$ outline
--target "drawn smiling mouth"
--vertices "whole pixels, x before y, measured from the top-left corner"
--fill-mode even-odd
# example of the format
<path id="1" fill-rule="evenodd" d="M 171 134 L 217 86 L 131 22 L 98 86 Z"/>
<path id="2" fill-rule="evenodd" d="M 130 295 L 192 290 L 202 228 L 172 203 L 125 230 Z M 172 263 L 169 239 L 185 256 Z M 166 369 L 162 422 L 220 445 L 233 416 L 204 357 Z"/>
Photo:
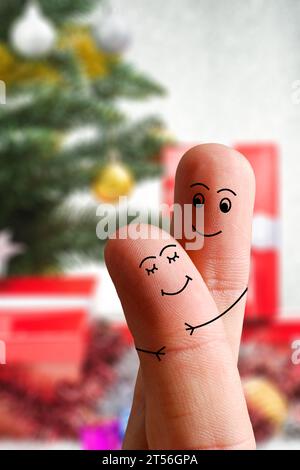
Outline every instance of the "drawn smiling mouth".
<path id="1" fill-rule="evenodd" d="M 187 275 L 186 276 L 186 281 L 183 287 L 179 290 L 175 292 L 165 292 L 162 288 L 161 290 L 161 294 L 162 296 L 167 295 L 175 295 L 179 294 L 184 291 L 184 290 L 187 286 L 190 280 L 191 282 L 192 280 L 192 278 Z"/>
<path id="2" fill-rule="evenodd" d="M 194 225 L 192 225 L 192 230 L 196 232 L 202 236 L 207 237 L 212 237 L 220 234 L 221 232 L 222 234 L 222 230 L 219 231 L 211 234 L 206 234 L 202 232 L 198 231 Z"/>

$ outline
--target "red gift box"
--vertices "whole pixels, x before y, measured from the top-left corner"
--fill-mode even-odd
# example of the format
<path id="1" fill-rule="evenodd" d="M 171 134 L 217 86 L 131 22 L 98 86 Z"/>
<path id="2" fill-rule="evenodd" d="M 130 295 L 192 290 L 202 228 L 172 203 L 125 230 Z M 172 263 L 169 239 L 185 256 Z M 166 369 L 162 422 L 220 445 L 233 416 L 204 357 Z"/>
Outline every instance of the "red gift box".
<path id="1" fill-rule="evenodd" d="M 95 283 L 95 278 L 89 277 L 70 276 L 68 277 L 21 277 L 4 279 L 0 281 L 0 297 L 14 295 L 12 296 L 31 295 L 39 296 L 46 295 L 56 295 L 84 297 L 90 297 L 94 291 Z"/>
<path id="2" fill-rule="evenodd" d="M 0 336 L 6 347 L 6 364 L 21 363 L 38 364 L 47 362 L 80 364 L 84 355 L 86 342 L 87 328 L 86 313 L 84 310 L 80 311 L 49 311 L 45 316 L 44 311 L 36 311 L 32 312 L 28 311 L 25 315 L 17 311 L 1 312 L 0 331 Z"/>
<path id="3" fill-rule="evenodd" d="M 48 363 L 80 365 L 84 356 L 87 338 L 88 316 L 87 314 L 91 304 L 91 299 L 95 286 L 95 279 L 84 277 L 54 277 L 50 278 L 15 278 L 0 281 L 0 339 L 5 342 L 6 350 L 6 364 L 43 364 Z"/>
<path id="4" fill-rule="evenodd" d="M 280 230 L 279 215 L 280 217 L 279 202 L 279 177 L 278 172 L 279 158 L 279 154 L 277 146 L 271 143 L 262 143 L 258 144 L 239 144 L 235 146 L 236 150 L 245 155 L 251 164 L 255 174 L 256 180 L 256 193 L 254 209 L 250 277 L 245 319 L 249 321 L 265 320 L 270 320 L 278 315 L 279 303 L 279 274 L 280 252 L 279 246 Z"/>
<path id="5" fill-rule="evenodd" d="M 242 336 L 242 341 L 244 345 L 253 342 L 259 343 L 264 345 L 268 345 L 288 348 L 292 352 L 291 344 L 296 340 L 300 340 L 300 320 L 292 319 L 277 319 L 270 323 L 258 325 L 259 324 L 249 324 L 245 326 Z"/>
<path id="6" fill-rule="evenodd" d="M 246 310 L 246 320 L 252 321 L 266 321 L 277 316 L 279 304 L 279 205 L 278 148 L 272 143 L 261 143 L 257 144 L 238 144 L 234 147 L 249 160 L 253 168 L 256 178 L 256 194 L 253 223 L 253 238 L 251 256 L 251 265 Z M 171 206 L 173 203 L 176 168 L 183 154 L 194 145 L 181 144 L 166 147 L 162 155 L 164 168 L 162 184 L 163 202 Z"/>

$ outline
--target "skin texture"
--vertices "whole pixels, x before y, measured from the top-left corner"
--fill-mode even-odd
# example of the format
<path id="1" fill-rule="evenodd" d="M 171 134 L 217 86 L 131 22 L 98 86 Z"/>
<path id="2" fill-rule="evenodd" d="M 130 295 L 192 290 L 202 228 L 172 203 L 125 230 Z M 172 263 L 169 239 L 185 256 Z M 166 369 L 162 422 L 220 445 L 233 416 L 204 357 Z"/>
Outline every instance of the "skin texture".
<path id="1" fill-rule="evenodd" d="M 213 144 L 205 144 L 192 149 L 181 159 L 176 176 L 175 201 L 181 204 L 191 203 L 194 195 L 200 188 L 189 186 L 195 182 L 202 182 L 211 189 L 201 188 L 201 192 L 205 196 L 204 227 L 206 233 L 223 232 L 215 237 L 205 237 L 203 249 L 186 252 L 183 248 L 185 240 L 176 241 L 156 228 L 157 239 L 150 238 L 145 240 L 118 239 L 110 240 L 105 253 L 107 266 L 121 300 L 127 321 L 137 346 L 154 352 L 165 346 L 166 354 L 159 363 L 154 355 L 139 352 L 140 364 L 132 410 L 123 447 L 129 449 L 254 449 L 255 443 L 236 364 L 245 303 L 245 297 L 225 316 L 194 332 L 191 337 L 185 329 L 185 322 L 195 325 L 211 319 L 230 306 L 247 286 L 248 279 L 252 216 L 255 185 L 251 167 L 242 155 L 224 146 Z M 219 203 L 223 197 L 229 197 L 232 203 L 230 211 L 226 213 L 220 211 Z M 222 188 L 231 188 L 236 196 L 216 192 Z M 164 292 L 179 292 L 176 296 L 161 295 L 162 288 Z M 148 260 L 140 267 L 142 259 L 148 256 L 157 256 Z M 167 248 L 160 257 L 161 250 L 170 243 L 177 246 Z M 181 291 L 187 280 L 186 275 L 191 278 L 185 289 Z M 176 250 L 178 258 L 170 262 Z M 149 273 L 155 263 L 157 270 Z"/>
<path id="2" fill-rule="evenodd" d="M 205 197 L 204 228 L 204 233 L 214 233 L 222 230 L 221 234 L 204 239 L 203 249 L 189 251 L 189 256 L 201 274 L 217 305 L 219 312 L 223 311 L 235 301 L 248 285 L 251 239 L 251 229 L 255 190 L 255 180 L 252 168 L 247 160 L 238 152 L 223 145 L 211 144 L 204 144 L 191 149 L 184 155 L 179 164 L 176 175 L 175 192 L 174 202 L 182 205 L 192 202 L 194 195 L 200 192 Z M 238 353 L 246 299 L 246 295 L 238 304 L 230 314 L 224 316 L 223 319 L 228 337 L 236 357 Z M 231 210 L 227 213 L 221 212 L 219 205 L 222 198 L 228 198 L 231 202 Z M 237 195 L 235 196 L 225 191 L 218 193 L 216 191 L 223 188 L 228 188 L 234 191 Z M 210 189 L 198 186 L 190 187 L 195 182 L 205 183 Z M 181 243 L 184 244 L 187 240 L 183 239 Z"/>

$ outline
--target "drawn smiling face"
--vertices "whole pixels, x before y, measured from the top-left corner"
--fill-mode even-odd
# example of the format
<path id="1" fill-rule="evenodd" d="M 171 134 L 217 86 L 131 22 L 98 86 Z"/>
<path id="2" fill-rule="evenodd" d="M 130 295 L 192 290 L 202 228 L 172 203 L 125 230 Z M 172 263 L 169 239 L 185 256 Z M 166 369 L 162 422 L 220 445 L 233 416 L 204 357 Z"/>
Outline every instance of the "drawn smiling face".
<path id="1" fill-rule="evenodd" d="M 218 259 L 218 265 L 213 268 L 220 269 L 220 258 L 235 259 L 239 261 L 240 257 L 236 258 L 237 246 L 248 245 L 242 256 L 248 257 L 249 235 L 251 231 L 251 216 L 253 209 L 255 182 L 253 172 L 249 164 L 243 156 L 237 152 L 222 145 L 213 145 L 203 144 L 190 149 L 182 158 L 177 168 L 174 195 L 174 203 L 179 206 L 189 208 L 188 216 L 182 225 L 184 226 L 183 234 L 176 237 L 185 248 L 192 260 L 197 263 L 200 257 L 211 262 L 207 264 L 207 271 L 212 269 L 212 261 Z M 192 235 L 197 236 L 194 240 Z"/>
<path id="2" fill-rule="evenodd" d="M 232 208 L 233 202 L 232 204 L 233 198 L 237 197 L 237 193 L 233 189 L 227 188 L 221 188 L 214 191 L 204 183 L 200 182 L 196 182 L 192 184 L 191 183 L 190 188 L 196 192 L 193 196 L 192 201 L 195 210 L 203 210 L 209 200 L 210 206 L 215 205 L 215 209 L 221 212 L 225 216 L 229 213 Z M 206 232 L 199 229 L 194 221 L 192 225 L 193 231 L 204 237 L 212 237 L 217 236 L 222 234 L 224 228 L 211 232 Z M 218 218 L 222 225 L 222 218 L 218 217 Z M 197 219 L 196 218 L 194 213 L 194 215 L 193 220 Z"/>
<path id="3" fill-rule="evenodd" d="M 145 257 L 140 263 L 139 268 L 144 268 L 148 276 L 155 275 L 156 271 L 159 271 L 159 263 L 167 263 L 170 265 L 177 262 L 180 258 L 176 250 L 176 244 L 168 244 L 163 247 L 160 251 L 158 256 L 153 255 Z M 189 275 L 186 274 L 184 282 L 180 288 L 172 292 L 161 289 L 161 296 L 172 296 L 177 295 L 181 293 L 185 290 L 192 279 Z"/>

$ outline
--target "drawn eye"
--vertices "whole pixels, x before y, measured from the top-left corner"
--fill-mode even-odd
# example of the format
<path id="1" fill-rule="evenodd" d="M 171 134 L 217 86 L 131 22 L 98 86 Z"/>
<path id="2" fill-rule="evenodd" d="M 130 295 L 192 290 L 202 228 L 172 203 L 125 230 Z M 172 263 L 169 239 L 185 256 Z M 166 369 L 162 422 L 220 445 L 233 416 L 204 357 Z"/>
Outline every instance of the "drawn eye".
<path id="1" fill-rule="evenodd" d="M 204 195 L 202 193 L 198 193 L 194 195 L 193 200 L 193 205 L 197 208 L 202 207 L 204 205 L 205 201 Z"/>
<path id="2" fill-rule="evenodd" d="M 177 253 L 178 252 L 174 252 L 174 253 L 173 257 L 171 257 L 167 256 L 169 263 L 169 264 L 173 261 L 175 262 L 179 257 Z"/>
<path id="3" fill-rule="evenodd" d="M 158 269 L 154 263 L 153 266 L 151 269 L 146 268 L 146 271 L 149 277 L 150 274 L 154 274 Z"/>
<path id="4" fill-rule="evenodd" d="M 228 213 L 230 211 L 231 207 L 231 203 L 230 199 L 226 198 L 223 198 L 220 202 L 219 206 L 221 211 L 224 213 Z"/>

